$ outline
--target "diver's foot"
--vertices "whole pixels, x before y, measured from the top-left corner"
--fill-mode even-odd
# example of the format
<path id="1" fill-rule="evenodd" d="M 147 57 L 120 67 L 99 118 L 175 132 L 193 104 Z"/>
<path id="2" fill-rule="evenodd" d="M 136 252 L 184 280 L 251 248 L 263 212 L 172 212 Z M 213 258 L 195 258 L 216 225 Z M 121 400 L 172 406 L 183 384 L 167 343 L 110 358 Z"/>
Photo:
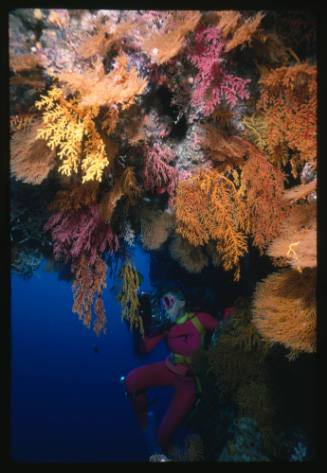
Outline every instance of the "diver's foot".
<path id="1" fill-rule="evenodd" d="M 154 454 L 150 456 L 149 461 L 150 462 L 167 462 L 171 461 L 166 455 L 162 454 Z"/>
<path id="2" fill-rule="evenodd" d="M 144 430 L 144 434 L 149 451 L 151 455 L 159 455 L 162 453 L 160 448 L 157 442 L 156 435 L 155 415 L 153 411 L 149 411 L 147 415 L 147 426 Z"/>

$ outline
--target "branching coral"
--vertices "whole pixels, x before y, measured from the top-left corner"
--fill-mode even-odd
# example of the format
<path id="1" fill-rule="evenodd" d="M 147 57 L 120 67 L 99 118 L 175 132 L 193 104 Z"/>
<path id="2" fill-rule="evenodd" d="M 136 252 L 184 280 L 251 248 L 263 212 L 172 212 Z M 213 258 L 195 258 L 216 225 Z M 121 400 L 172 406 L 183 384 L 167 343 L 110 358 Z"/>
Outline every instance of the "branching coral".
<path id="1" fill-rule="evenodd" d="M 181 266 L 191 273 L 200 273 L 204 267 L 208 265 L 208 258 L 205 253 L 203 249 L 199 247 L 195 247 L 189 244 L 187 240 L 185 240 L 179 236 L 175 235 L 169 247 L 170 254 Z"/>
<path id="2" fill-rule="evenodd" d="M 267 246 L 278 234 L 280 230 L 280 226 L 286 216 L 286 206 L 282 197 L 284 187 L 283 183 L 284 177 L 280 171 L 269 163 L 265 156 L 253 147 L 250 147 L 250 157 L 242 169 L 241 182 L 241 187 L 240 191 L 243 196 L 244 202 L 244 211 L 247 216 L 246 221 L 247 231 L 253 236 L 253 243 L 262 252 Z"/>
<path id="3" fill-rule="evenodd" d="M 244 220 L 241 204 L 238 193 L 232 181 L 214 170 L 207 170 L 199 173 L 188 179 L 179 182 L 176 194 L 176 210 L 177 232 L 194 246 L 202 246 L 212 239 L 216 242 L 216 250 L 222 265 L 226 271 L 236 267 L 233 280 L 238 280 L 240 276 L 239 263 L 240 257 L 244 255 L 247 249 L 247 241 L 243 232 Z"/>
<path id="4" fill-rule="evenodd" d="M 30 184 L 36 185 L 41 183 L 48 175 L 55 165 L 55 152 L 50 150 L 47 146 L 45 141 L 37 138 L 37 132 L 40 125 L 40 121 L 36 121 L 31 126 L 27 126 L 15 132 L 11 140 L 10 161 L 11 174 L 17 179 Z"/>
<path id="5" fill-rule="evenodd" d="M 122 319 L 127 320 L 132 330 L 136 329 L 143 335 L 144 333 L 143 320 L 139 313 L 139 309 L 140 305 L 139 301 L 138 292 L 141 282 L 140 275 L 130 260 L 126 260 L 120 272 L 120 278 L 122 282 L 122 288 L 118 298 L 122 306 Z"/>
<path id="6" fill-rule="evenodd" d="M 282 270 L 276 273 L 271 274 L 264 280 L 258 283 L 255 292 L 253 301 L 254 313 L 253 321 L 261 335 L 267 340 L 272 343 L 280 343 L 293 351 L 303 351 L 313 353 L 316 349 L 316 269 L 305 268 L 301 274 L 295 270 Z"/>
<path id="7" fill-rule="evenodd" d="M 90 328 L 92 320 L 92 306 L 94 312 L 95 320 L 93 324 L 93 330 L 98 336 L 101 332 L 105 333 L 106 319 L 105 311 L 102 297 L 103 291 L 106 286 L 106 278 L 107 266 L 105 262 L 97 255 L 91 266 L 88 259 L 83 255 L 73 263 L 72 269 L 74 273 L 74 280 L 72 286 L 74 299 L 73 312 L 78 314 L 80 320 L 82 320 L 85 326 Z"/>
<path id="8" fill-rule="evenodd" d="M 216 105 L 220 103 L 223 99 L 231 106 L 235 106 L 239 98 L 245 101 L 249 96 L 247 89 L 248 79 L 243 79 L 228 73 L 225 69 L 222 56 L 223 54 L 225 43 L 222 35 L 218 28 L 212 26 L 208 27 L 201 25 L 195 33 L 194 43 L 188 52 L 188 58 L 198 71 L 194 79 L 194 86 L 191 100 L 194 107 L 201 107 L 204 116 L 209 116 L 213 111 Z"/>
<path id="9" fill-rule="evenodd" d="M 53 87 L 46 96 L 42 96 L 40 100 L 35 103 L 36 108 L 43 111 L 43 126 L 38 130 L 37 137 L 46 140 L 51 150 L 58 149 L 57 155 L 62 162 L 58 170 L 62 174 L 69 176 L 73 173 L 78 173 L 80 164 L 83 175 L 82 183 L 93 180 L 101 180 L 104 169 L 108 166 L 109 161 L 105 151 L 105 145 L 101 137 L 96 128 L 93 118 L 98 114 L 98 110 L 90 108 L 86 110 L 80 108 L 74 99 L 64 99 L 63 90 Z"/>

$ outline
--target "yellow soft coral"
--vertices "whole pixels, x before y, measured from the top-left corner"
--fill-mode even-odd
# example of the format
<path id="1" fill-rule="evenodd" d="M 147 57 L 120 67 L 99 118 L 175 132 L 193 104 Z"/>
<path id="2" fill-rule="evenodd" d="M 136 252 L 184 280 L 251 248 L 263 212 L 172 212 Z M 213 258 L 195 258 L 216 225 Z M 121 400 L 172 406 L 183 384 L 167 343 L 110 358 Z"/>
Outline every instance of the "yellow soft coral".
<path id="1" fill-rule="evenodd" d="M 105 145 L 101 137 L 96 128 L 94 120 L 100 110 L 94 106 L 87 109 L 79 107 L 75 99 L 65 99 L 63 91 L 56 87 L 52 87 L 46 96 L 42 96 L 40 100 L 35 103 L 35 107 L 40 110 L 44 110 L 42 118 L 43 120 L 43 126 L 38 130 L 37 137 L 46 141 L 51 150 L 58 149 L 57 154 L 62 163 L 58 170 L 61 174 L 69 176 L 73 173 L 78 173 L 80 164 L 82 172 L 82 183 L 93 180 L 101 181 L 103 172 L 109 163 L 105 149 Z"/>
<path id="2" fill-rule="evenodd" d="M 247 241 L 243 232 L 244 222 L 238 193 L 232 181 L 215 170 L 205 170 L 190 178 L 179 183 L 176 196 L 176 210 L 177 232 L 193 246 L 202 246 L 212 240 L 216 241 L 216 250 L 222 265 L 226 271 L 235 268 L 234 280 L 239 280 L 240 276 L 239 262 L 240 258 L 247 251 Z"/>
<path id="3" fill-rule="evenodd" d="M 127 260 L 122 268 L 120 272 L 120 276 L 122 283 L 122 289 L 117 299 L 121 302 L 122 308 L 122 318 L 127 321 L 132 329 L 138 329 L 143 336 L 144 332 L 143 321 L 139 314 L 139 305 L 138 290 L 141 283 L 140 275 L 130 260 Z"/>

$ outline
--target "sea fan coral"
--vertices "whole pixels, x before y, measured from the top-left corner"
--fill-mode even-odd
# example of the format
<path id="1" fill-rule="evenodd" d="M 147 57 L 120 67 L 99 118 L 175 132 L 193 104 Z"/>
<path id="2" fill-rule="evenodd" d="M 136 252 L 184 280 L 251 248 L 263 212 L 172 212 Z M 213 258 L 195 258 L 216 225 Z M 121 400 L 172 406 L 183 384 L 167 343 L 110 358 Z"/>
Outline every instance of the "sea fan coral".
<path id="1" fill-rule="evenodd" d="M 302 351 L 311 353 L 316 351 L 316 269 L 305 268 L 301 274 L 295 270 L 282 270 L 276 273 L 271 274 L 264 280 L 258 283 L 255 292 L 253 302 L 253 309 L 254 311 L 253 322 L 264 339 L 273 343 L 280 343 L 293 351 Z"/>
<path id="2" fill-rule="evenodd" d="M 174 218 L 172 214 L 167 211 L 165 212 L 152 210 L 148 208 L 146 208 L 141 211 L 140 217 L 141 219 L 141 237 L 143 244 L 146 249 L 152 250 L 159 249 L 168 238 L 173 228 L 174 224 Z"/>
<path id="3" fill-rule="evenodd" d="M 17 179 L 27 183 L 35 185 L 39 184 L 47 177 L 49 173 L 54 167 L 56 162 L 55 158 L 56 154 L 47 147 L 46 141 L 37 138 L 37 133 L 40 126 L 40 121 L 35 121 L 33 124 L 15 132 L 11 140 L 10 161 L 11 174 Z"/>
<path id="4" fill-rule="evenodd" d="M 175 235 L 169 247 L 170 254 L 181 266 L 191 273 L 200 273 L 204 267 L 208 265 L 208 258 L 205 253 L 203 249 L 199 247 L 195 247 L 189 244 L 187 240 L 185 240 L 179 236 Z"/>
<path id="5" fill-rule="evenodd" d="M 314 268 L 317 264 L 317 239 L 316 216 L 316 203 L 297 204 L 292 208 L 287 219 L 281 227 L 280 234 L 271 244 L 268 249 L 267 254 L 273 258 L 276 266 L 281 265 L 289 264 L 295 269 L 301 272 L 303 268 L 309 267 Z"/>

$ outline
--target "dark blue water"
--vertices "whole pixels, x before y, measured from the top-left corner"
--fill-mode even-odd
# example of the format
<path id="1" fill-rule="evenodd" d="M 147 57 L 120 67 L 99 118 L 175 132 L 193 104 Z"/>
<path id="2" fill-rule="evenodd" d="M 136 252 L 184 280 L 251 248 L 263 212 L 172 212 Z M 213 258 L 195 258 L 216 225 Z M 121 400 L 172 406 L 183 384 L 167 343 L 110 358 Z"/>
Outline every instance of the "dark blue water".
<path id="1" fill-rule="evenodd" d="M 27 282 L 13 273 L 12 280 L 12 393 L 11 397 L 12 445 L 12 458 L 16 461 L 43 462 L 104 462 L 145 461 L 149 456 L 144 439 L 139 428 L 129 399 L 125 397 L 120 377 L 141 364 L 161 360 L 167 355 L 167 347 L 161 344 L 143 360 L 134 352 L 132 335 L 127 325 L 121 321 L 119 305 L 108 289 L 116 280 L 108 277 L 108 287 L 104 294 L 107 317 L 107 334 L 97 337 L 92 330 L 88 330 L 71 310 L 73 301 L 70 283 L 58 280 L 56 274 L 46 272 L 41 268 Z M 149 256 L 140 248 L 135 248 L 133 261 L 137 268 L 144 276 L 142 290 L 151 290 L 148 274 Z M 154 408 L 158 422 L 169 401 L 169 389 L 162 389 Z M 93 351 L 96 344 L 98 351 Z"/>

